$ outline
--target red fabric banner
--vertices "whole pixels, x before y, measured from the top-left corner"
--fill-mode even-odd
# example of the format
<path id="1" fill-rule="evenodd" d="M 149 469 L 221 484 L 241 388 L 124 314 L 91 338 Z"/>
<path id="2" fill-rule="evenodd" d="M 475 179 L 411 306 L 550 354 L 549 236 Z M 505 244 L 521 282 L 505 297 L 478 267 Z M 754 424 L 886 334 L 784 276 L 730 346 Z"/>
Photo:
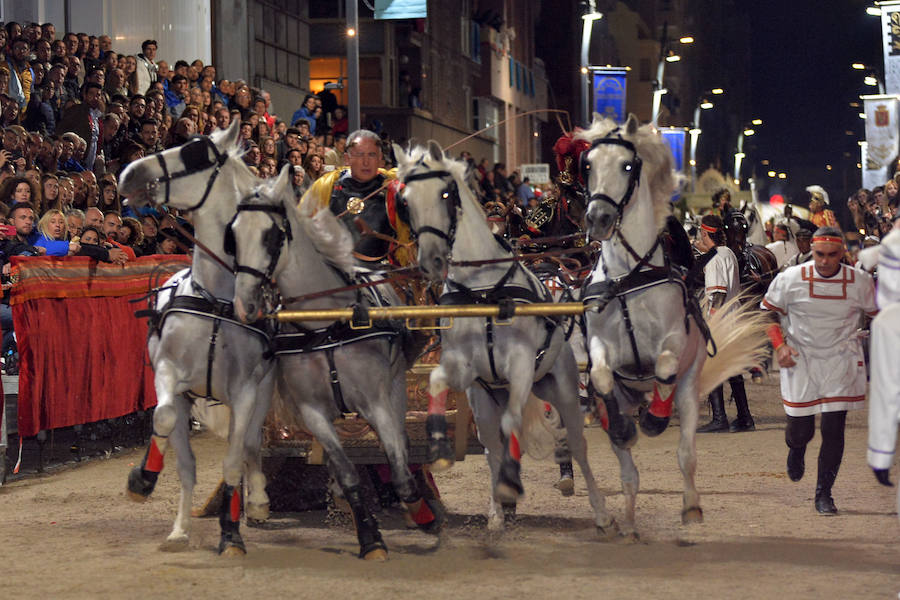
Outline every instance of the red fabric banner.
<path id="1" fill-rule="evenodd" d="M 147 307 L 145 303 L 128 303 L 130 299 L 142 297 L 153 286 L 161 285 L 170 275 L 189 265 L 190 257 L 148 256 L 123 266 L 102 264 L 87 258 L 13 257 L 13 268 L 19 279 L 12 287 L 11 302 L 19 354 L 18 430 L 21 436 L 34 436 L 39 431 L 118 417 L 156 405 L 153 377 L 146 349 L 147 320 L 134 317 L 134 311 Z"/>

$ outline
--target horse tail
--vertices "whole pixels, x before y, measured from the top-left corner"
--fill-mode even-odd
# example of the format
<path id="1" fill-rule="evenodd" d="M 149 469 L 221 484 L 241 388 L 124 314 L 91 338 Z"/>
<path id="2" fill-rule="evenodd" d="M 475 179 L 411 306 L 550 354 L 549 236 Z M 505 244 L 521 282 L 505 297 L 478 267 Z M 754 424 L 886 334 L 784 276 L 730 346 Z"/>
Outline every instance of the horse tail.
<path id="1" fill-rule="evenodd" d="M 202 398 L 198 398 L 192 405 L 191 411 L 191 415 L 205 427 L 222 439 L 228 439 L 230 429 L 231 411 L 230 407 L 220 403 L 208 401 Z"/>
<path id="2" fill-rule="evenodd" d="M 768 339 L 764 331 L 771 323 L 769 316 L 759 309 L 756 303 L 748 300 L 744 294 L 727 302 L 708 319 L 710 333 L 716 344 L 717 352 L 714 356 L 707 358 L 700 374 L 698 383 L 699 397 L 704 398 L 713 390 L 730 378 L 759 365 L 769 356 Z"/>

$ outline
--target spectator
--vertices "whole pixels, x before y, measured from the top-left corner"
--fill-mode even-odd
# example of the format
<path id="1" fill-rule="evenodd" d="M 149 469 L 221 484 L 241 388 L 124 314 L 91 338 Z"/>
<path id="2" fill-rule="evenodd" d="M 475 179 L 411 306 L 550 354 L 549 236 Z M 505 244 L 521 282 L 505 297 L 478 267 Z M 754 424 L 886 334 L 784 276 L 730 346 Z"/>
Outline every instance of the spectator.
<path id="1" fill-rule="evenodd" d="M 100 133 L 100 121 L 102 114 L 100 108 L 102 87 L 96 82 L 86 82 L 82 89 L 82 103 L 71 107 L 65 111 L 57 128 L 59 132 L 73 132 L 86 142 L 87 147 L 83 166 L 93 170 L 101 142 Z"/>
<path id="2" fill-rule="evenodd" d="M 311 134 L 315 134 L 316 120 L 314 115 L 316 106 L 315 96 L 309 94 L 305 96 L 300 108 L 292 114 L 291 123 L 292 126 L 296 126 L 301 119 L 305 119 L 308 125 Z"/>
<path id="3" fill-rule="evenodd" d="M 127 261 L 125 253 L 116 248 L 101 242 L 101 235 L 99 230 L 92 226 L 87 226 L 82 233 L 80 241 L 80 251 L 75 255 L 82 256 L 87 256 L 103 262 L 113 262 L 124 265 Z"/>
<path id="4" fill-rule="evenodd" d="M 10 207 L 17 203 L 31 203 L 34 199 L 38 198 L 38 191 L 32 182 L 23 176 L 17 176 L 6 181 L 0 189 L 0 200 Z"/>
<path id="5" fill-rule="evenodd" d="M 60 187 L 58 177 L 52 173 L 46 173 L 41 176 L 41 206 L 43 210 L 52 209 L 61 209 L 60 202 Z"/>
<path id="6" fill-rule="evenodd" d="M 311 182 L 314 181 L 324 174 L 324 160 L 317 154 L 308 154 L 304 162 L 304 168 Z"/>
<path id="7" fill-rule="evenodd" d="M 184 110 L 186 106 L 188 83 L 187 77 L 177 73 L 173 78 L 169 90 L 165 93 L 167 107 L 170 115 L 174 118 L 178 118 Z"/>
<path id="8" fill-rule="evenodd" d="M 98 228 L 98 230 L 102 230 L 104 221 L 104 214 L 96 207 L 90 207 L 85 212 L 85 218 L 84 225 L 85 227 L 90 226 Z"/>
<path id="9" fill-rule="evenodd" d="M 111 212 L 121 213 L 122 209 L 121 201 L 117 189 L 117 185 L 114 181 L 104 180 L 99 183 L 100 197 L 97 206 L 104 214 Z"/>
<path id="10" fill-rule="evenodd" d="M 135 249 L 136 253 L 139 251 L 142 256 L 146 256 L 158 253 L 157 238 L 159 230 L 159 224 L 157 220 L 153 215 L 146 214 L 141 216 L 141 222 L 143 235 L 143 239 Z"/>
<path id="11" fill-rule="evenodd" d="M 19 105 L 20 115 L 24 116 L 25 111 L 31 96 L 33 79 L 33 73 L 28 62 L 30 51 L 29 42 L 23 37 L 13 38 L 11 46 L 11 55 L 7 56 L 7 63 L 10 69 L 11 77 L 11 86 L 10 91 Z M 17 92 L 12 92 L 15 87 L 19 88 Z M 13 73 L 17 78 L 12 78 Z"/>
<path id="12" fill-rule="evenodd" d="M 101 232 L 106 241 L 124 252 L 131 261 L 135 260 L 136 256 L 133 249 L 123 245 L 118 240 L 118 232 L 122 225 L 122 219 L 119 213 L 110 211 L 104 214 Z"/>
<path id="13" fill-rule="evenodd" d="M 526 176 L 516 190 L 516 194 L 519 205 L 523 207 L 529 206 L 531 200 L 536 198 L 535 194 L 529 182 L 529 178 Z"/>
<path id="14" fill-rule="evenodd" d="M 117 234 L 117 242 L 134 250 L 136 256 L 143 256 L 139 251 L 140 244 L 143 242 L 144 235 L 140 221 L 132 217 L 126 217 L 122 219 L 122 224 Z"/>
<path id="15" fill-rule="evenodd" d="M 53 100 L 56 94 L 56 89 L 55 85 L 52 81 L 48 81 L 43 87 L 39 89 L 32 95 L 24 116 L 23 125 L 28 131 L 36 131 L 46 135 L 53 135 L 56 127 L 56 120 L 53 105 Z"/>
<path id="16" fill-rule="evenodd" d="M 82 232 L 85 225 L 85 215 L 83 211 L 73 208 L 66 211 L 66 225 L 70 240 L 76 238 L 82 235 Z"/>
<path id="17" fill-rule="evenodd" d="M 80 250 L 80 244 L 76 241 L 67 241 L 68 230 L 65 215 L 59 209 L 51 209 L 44 213 L 38 224 L 38 235 L 32 243 L 36 246 L 46 248 L 47 256 L 72 256 Z"/>
<path id="18" fill-rule="evenodd" d="M 135 70 L 136 93 L 143 94 L 149 89 L 151 84 L 157 81 L 158 77 L 158 68 L 154 61 L 155 60 L 158 46 L 156 40 L 148 40 L 143 41 L 141 48 L 141 52 L 135 58 L 136 65 Z"/>
<path id="19" fill-rule="evenodd" d="M 339 134 L 347 135 L 349 131 L 349 121 L 347 115 L 347 110 L 345 106 L 339 105 L 334 109 L 334 118 L 331 131 L 336 136 Z"/>

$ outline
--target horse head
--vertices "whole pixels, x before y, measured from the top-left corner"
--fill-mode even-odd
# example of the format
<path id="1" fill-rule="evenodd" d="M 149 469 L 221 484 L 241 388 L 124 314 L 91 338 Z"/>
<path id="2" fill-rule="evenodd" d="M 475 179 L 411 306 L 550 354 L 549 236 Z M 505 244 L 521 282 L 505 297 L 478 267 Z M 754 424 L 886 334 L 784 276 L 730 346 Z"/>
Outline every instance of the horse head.
<path id="1" fill-rule="evenodd" d="M 148 203 L 162 204 L 183 210 L 196 210 L 204 204 L 227 158 L 240 155 L 240 121 L 235 119 L 227 130 L 217 130 L 209 136 L 194 136 L 183 145 L 154 154 L 130 163 L 119 177 L 119 193 L 128 198 L 133 205 L 141 206 Z"/>
<path id="2" fill-rule="evenodd" d="M 255 189 L 253 194 L 241 200 L 234 217 L 226 230 L 225 239 L 225 251 L 234 256 L 236 275 L 234 301 L 235 315 L 244 323 L 258 320 L 266 306 L 263 294 L 272 289 L 273 283 L 286 262 L 285 244 L 293 238 L 288 213 L 294 210 L 294 196 L 291 186 L 291 165 L 285 165 L 277 179 L 263 181 Z"/>
<path id="3" fill-rule="evenodd" d="M 591 143 L 590 148 L 582 153 L 580 165 L 581 175 L 586 187 L 588 203 L 585 221 L 588 234 L 594 240 L 607 240 L 618 230 L 626 213 L 640 201 L 640 186 L 647 185 L 650 190 L 643 190 L 653 204 L 654 230 L 659 231 L 670 208 L 668 201 L 675 187 L 672 172 L 672 159 L 666 144 L 650 125 L 639 126 L 637 118 L 632 114 L 622 127 L 609 119 L 601 119 L 596 114 L 591 127 L 575 136 Z"/>
<path id="4" fill-rule="evenodd" d="M 450 264 L 450 256 L 462 210 L 458 182 L 463 175 L 464 164 L 446 157 L 437 142 L 430 141 L 427 148 L 413 148 L 408 153 L 395 143 L 394 151 L 398 161 L 398 176 L 404 186 L 400 196 L 402 204 L 407 207 L 412 231 L 418 240 L 418 261 L 420 268 L 428 278 L 437 281 L 445 278 Z"/>

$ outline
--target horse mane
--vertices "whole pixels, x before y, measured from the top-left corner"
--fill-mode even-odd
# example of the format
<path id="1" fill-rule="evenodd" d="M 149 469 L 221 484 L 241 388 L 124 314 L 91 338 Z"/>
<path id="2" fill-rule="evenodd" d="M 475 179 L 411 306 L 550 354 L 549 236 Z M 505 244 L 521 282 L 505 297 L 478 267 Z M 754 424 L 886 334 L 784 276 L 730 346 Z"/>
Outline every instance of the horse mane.
<path id="1" fill-rule="evenodd" d="M 596 117 L 589 128 L 577 133 L 574 137 L 591 143 L 597 139 L 608 137 L 614 134 L 632 143 L 643 162 L 642 175 L 649 187 L 657 229 L 662 229 L 668 216 L 672 213 L 671 198 L 679 183 L 676 178 L 671 152 L 668 146 L 652 125 L 648 124 L 639 127 L 634 135 L 626 135 L 626 127 L 608 118 L 600 119 Z"/>
<path id="2" fill-rule="evenodd" d="M 222 144 L 227 140 L 226 136 L 227 130 L 217 129 L 209 134 L 210 139 L 222 153 L 227 154 L 229 162 L 235 166 L 234 173 L 239 189 L 250 189 L 259 184 L 259 178 L 251 171 L 246 163 L 242 160 L 245 150 L 242 145 L 239 136 L 233 143 L 223 147 Z"/>
<path id="3" fill-rule="evenodd" d="M 477 210 L 486 220 L 486 214 L 482 205 L 476 200 L 476 196 L 472 189 L 466 163 L 464 161 L 451 158 L 445 155 L 441 161 L 436 161 L 430 154 L 426 146 L 416 146 L 409 149 L 406 153 L 407 161 L 399 161 L 397 175 L 401 180 L 417 168 L 424 164 L 430 170 L 446 170 L 453 176 L 457 183 L 460 193 L 460 199 L 469 204 L 464 210 Z"/>
<path id="4" fill-rule="evenodd" d="M 285 202 L 289 210 L 293 210 L 298 219 L 305 234 L 311 242 L 316 250 L 326 262 L 346 273 L 351 274 L 361 269 L 353 255 L 354 243 L 352 235 L 340 220 L 328 208 L 315 211 L 299 206 L 292 200 Z"/>

